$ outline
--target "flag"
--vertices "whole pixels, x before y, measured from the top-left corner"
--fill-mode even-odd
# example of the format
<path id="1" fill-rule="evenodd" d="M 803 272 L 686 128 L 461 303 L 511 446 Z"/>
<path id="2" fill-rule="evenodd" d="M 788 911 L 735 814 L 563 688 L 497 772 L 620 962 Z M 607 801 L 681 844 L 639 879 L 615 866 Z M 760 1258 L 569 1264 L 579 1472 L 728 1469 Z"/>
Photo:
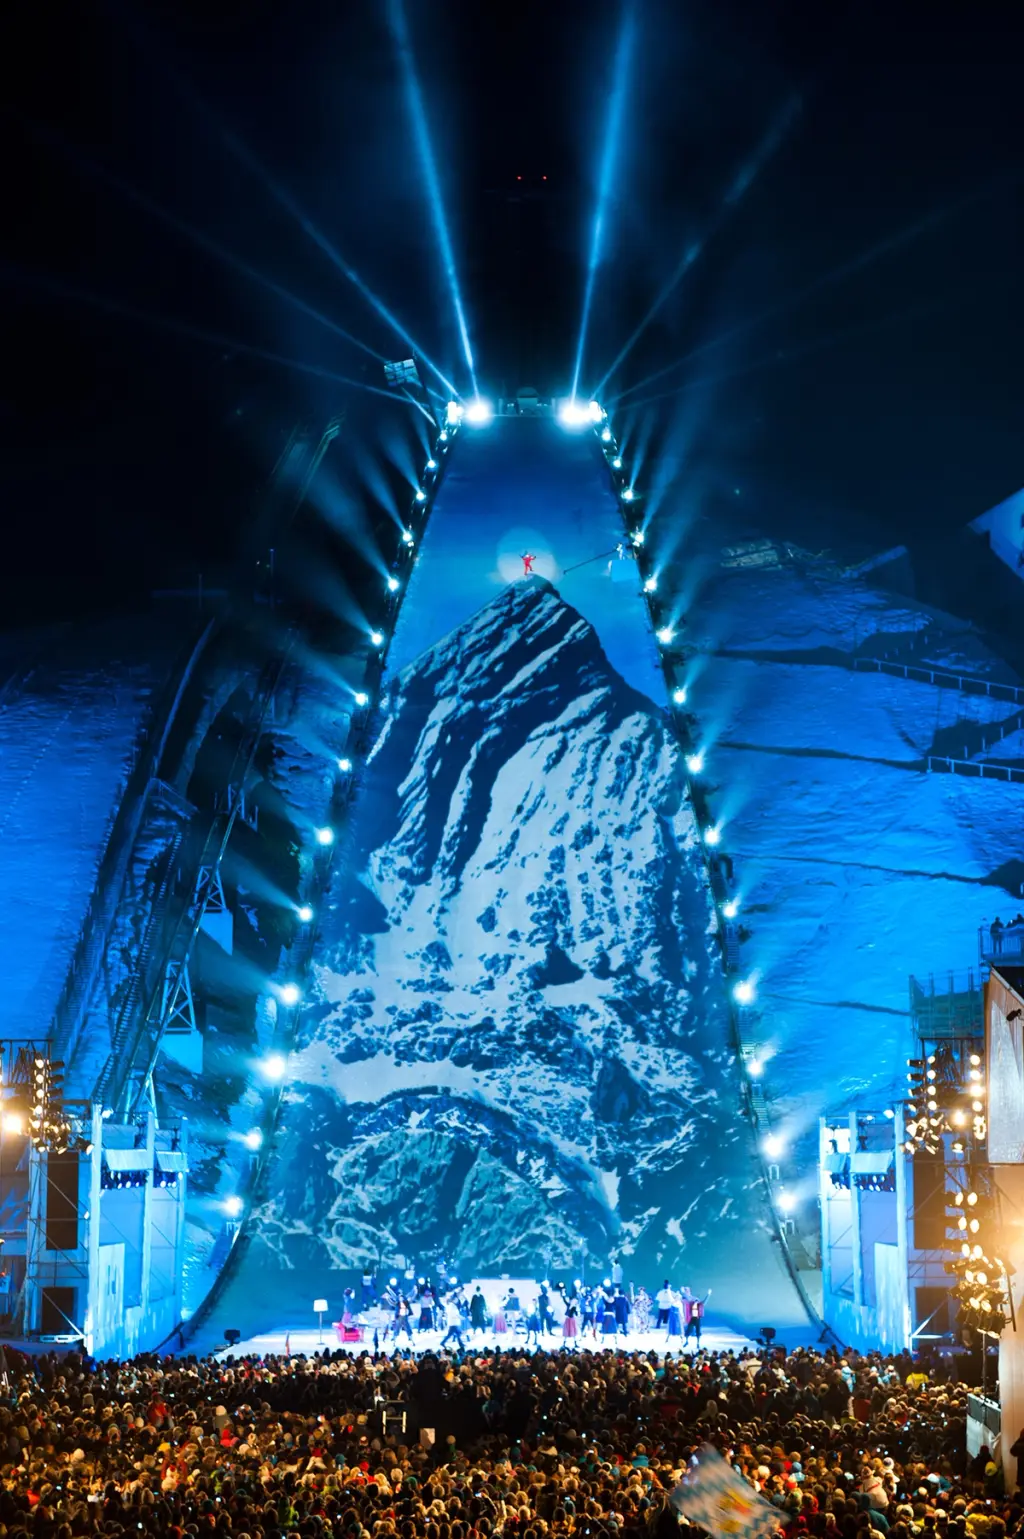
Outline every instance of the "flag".
<path id="1" fill-rule="evenodd" d="M 688 1521 L 706 1530 L 717 1539 L 751 1539 L 776 1532 L 783 1520 L 778 1510 L 758 1495 L 748 1483 L 712 1448 L 706 1445 L 700 1451 L 696 1467 L 670 1492 L 670 1504 Z"/>
<path id="2" fill-rule="evenodd" d="M 287 1358 L 290 1358 L 291 1353 L 290 1350 L 290 1332 L 286 1334 L 285 1350 Z"/>

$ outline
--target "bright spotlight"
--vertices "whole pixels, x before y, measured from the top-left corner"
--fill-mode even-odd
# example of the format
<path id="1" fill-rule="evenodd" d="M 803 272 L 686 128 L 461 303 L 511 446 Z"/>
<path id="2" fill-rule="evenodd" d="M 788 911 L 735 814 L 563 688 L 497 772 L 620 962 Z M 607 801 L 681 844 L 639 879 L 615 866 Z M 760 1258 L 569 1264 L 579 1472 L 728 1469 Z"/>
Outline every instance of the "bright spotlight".
<path id="1" fill-rule="evenodd" d="M 298 1004 L 301 998 L 301 992 L 297 984 L 292 981 L 281 986 L 279 993 L 280 998 L 283 1004 L 290 1007 Z"/>
<path id="2" fill-rule="evenodd" d="M 622 460 L 620 456 L 615 456 L 611 462 L 613 468 L 619 471 L 622 467 Z"/>
<path id="3" fill-rule="evenodd" d="M 447 402 L 446 419 L 449 426 L 453 427 L 458 425 L 462 418 L 464 410 L 460 403 L 453 401 Z M 441 437 L 445 437 L 444 432 Z"/>
<path id="4" fill-rule="evenodd" d="M 437 468 L 437 461 L 433 458 L 429 458 L 425 467 L 428 472 L 434 472 Z"/>
<path id="5" fill-rule="evenodd" d="M 333 829 L 327 826 L 316 829 L 316 842 L 323 847 L 329 847 L 333 844 L 335 837 Z"/>
<path id="6" fill-rule="evenodd" d="M 447 443 L 449 436 L 447 430 L 442 429 L 439 435 L 439 442 Z"/>
<path id="7" fill-rule="evenodd" d="M 644 582 L 644 592 L 649 593 L 656 592 L 658 585 L 657 577 L 653 575 Z"/>
<path id="8" fill-rule="evenodd" d="M 412 533 L 409 529 L 404 529 L 402 535 L 402 543 L 411 548 L 414 544 L 414 537 Z"/>
<path id="9" fill-rule="evenodd" d="M 493 408 L 489 402 L 476 397 L 470 404 L 465 413 L 466 421 L 472 425 L 478 426 L 490 422 L 493 416 Z"/>
<path id="10" fill-rule="evenodd" d="M 21 1135 L 24 1131 L 24 1117 L 16 1111 L 4 1112 L 0 1124 L 3 1132 L 16 1136 Z"/>
<path id="11" fill-rule="evenodd" d="M 266 1079 L 273 1082 L 280 1082 L 285 1076 L 287 1069 L 287 1061 L 282 1053 L 270 1053 L 260 1064 L 261 1071 Z"/>
<path id="12" fill-rule="evenodd" d="M 361 708 L 366 706 L 369 702 L 369 695 L 364 691 L 360 691 L 355 693 L 354 700 L 356 706 Z"/>
<path id="13" fill-rule="evenodd" d="M 789 1191 L 780 1190 L 777 1195 L 777 1204 L 779 1211 L 785 1214 L 791 1213 L 796 1206 L 796 1198 Z"/>
<path id="14" fill-rule="evenodd" d="M 664 626 L 657 631 L 657 638 L 660 643 L 667 646 L 672 642 L 675 633 L 671 626 Z"/>
<path id="15" fill-rule="evenodd" d="M 398 591 L 400 585 L 398 579 L 392 575 L 387 578 L 386 584 L 388 592 L 393 593 Z"/>
<path id="16" fill-rule="evenodd" d="M 263 1141 L 263 1135 L 261 1130 L 257 1129 L 252 1129 L 243 1136 L 243 1141 L 246 1147 L 252 1151 L 257 1151 L 262 1147 Z"/>
<path id="17" fill-rule="evenodd" d="M 587 411 L 590 421 L 596 424 L 601 421 L 605 414 L 599 403 L 595 400 L 591 400 L 588 404 Z"/>
<path id="18" fill-rule="evenodd" d="M 784 1153 L 785 1147 L 784 1141 L 777 1135 L 771 1134 L 764 1139 L 762 1147 L 765 1154 L 769 1159 L 777 1159 Z"/>
<path id="19" fill-rule="evenodd" d="M 628 486 L 622 490 L 622 499 L 626 502 L 630 502 L 634 500 L 635 494 L 632 486 Z"/>
<path id="20" fill-rule="evenodd" d="M 895 1116 L 894 1108 L 887 1107 L 884 1111 L 884 1118 L 892 1120 Z"/>
<path id="21" fill-rule="evenodd" d="M 733 996 L 737 1003 L 744 1005 L 752 1003 L 755 997 L 755 988 L 753 982 L 748 979 L 737 983 L 733 990 Z"/>
<path id="22" fill-rule="evenodd" d="M 313 917 L 313 910 L 310 905 L 304 904 L 297 909 L 297 918 L 303 923 L 308 923 L 312 921 Z"/>
<path id="23" fill-rule="evenodd" d="M 673 702 L 678 706 L 685 704 L 687 699 L 687 692 L 685 687 L 680 686 L 675 689 L 673 693 Z"/>
<path id="24" fill-rule="evenodd" d="M 370 640 L 373 647 L 380 647 L 384 641 L 383 633 L 375 630 L 370 633 Z"/>
<path id="25" fill-rule="evenodd" d="M 338 760 L 338 769 L 343 773 L 349 773 L 352 768 L 352 761 L 347 757 L 343 757 Z"/>
<path id="26" fill-rule="evenodd" d="M 223 1205 L 224 1212 L 230 1217 L 235 1218 L 241 1215 L 244 1205 L 241 1197 L 237 1195 L 229 1196 L 224 1202 Z"/>
<path id="27" fill-rule="evenodd" d="M 639 529 L 632 532 L 630 537 L 632 544 L 636 547 L 640 547 L 644 545 L 645 541 L 645 535 L 643 529 Z"/>
<path id="28" fill-rule="evenodd" d="M 427 493 L 421 488 L 417 488 L 415 495 L 416 502 L 421 503 L 425 502 L 427 499 Z"/>
<path id="29" fill-rule="evenodd" d="M 732 919 L 736 918 L 739 908 L 739 903 L 737 899 L 733 898 L 727 901 L 723 906 L 723 916 L 727 919 Z"/>
<path id="30" fill-rule="evenodd" d="M 578 428 L 586 426 L 591 419 L 587 408 L 573 397 L 562 403 L 559 409 L 558 415 L 562 425 L 568 428 Z"/>
<path id="31" fill-rule="evenodd" d="M 601 431 L 601 438 L 604 443 L 610 443 L 612 440 L 612 434 L 611 429 L 607 426 Z"/>
<path id="32" fill-rule="evenodd" d="M 705 843 L 710 846 L 717 846 L 721 840 L 721 830 L 717 825 L 707 826 L 704 832 Z"/>
<path id="33" fill-rule="evenodd" d="M 764 1067 L 763 1062 L 758 1059 L 752 1059 L 747 1062 L 746 1067 L 748 1075 L 753 1078 L 758 1078 L 762 1075 Z"/>
<path id="34" fill-rule="evenodd" d="M 698 752 L 687 756 L 686 761 L 686 767 L 688 772 L 692 775 L 700 775 L 704 767 L 704 757 L 702 753 Z"/>

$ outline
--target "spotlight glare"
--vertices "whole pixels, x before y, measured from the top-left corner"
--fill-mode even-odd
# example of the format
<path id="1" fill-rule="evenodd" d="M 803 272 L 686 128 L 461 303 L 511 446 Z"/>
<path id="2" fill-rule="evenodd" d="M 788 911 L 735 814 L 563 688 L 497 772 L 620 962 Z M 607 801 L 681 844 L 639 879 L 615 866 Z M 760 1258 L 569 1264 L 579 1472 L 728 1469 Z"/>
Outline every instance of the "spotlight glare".
<path id="1" fill-rule="evenodd" d="M 634 500 L 635 493 L 632 486 L 628 486 L 622 490 L 622 499 L 626 502 L 630 502 Z"/>
<path id="2" fill-rule="evenodd" d="M 787 1191 L 780 1190 L 777 1195 L 777 1204 L 779 1211 L 785 1214 L 791 1213 L 794 1209 L 796 1205 L 796 1200 L 794 1196 Z"/>
<path id="3" fill-rule="evenodd" d="M 652 593 L 656 591 L 658 584 L 657 577 L 653 575 L 644 582 L 644 591 L 647 593 Z"/>
<path id="4" fill-rule="evenodd" d="M 447 443 L 449 435 L 446 429 L 442 429 L 439 434 L 439 442 Z"/>
<path id="5" fill-rule="evenodd" d="M 24 1132 L 24 1119 L 22 1115 L 15 1111 L 4 1112 L 0 1124 L 3 1132 L 17 1136 Z"/>
<path id="6" fill-rule="evenodd" d="M 324 848 L 329 847 L 334 843 L 335 835 L 333 829 L 327 826 L 317 828 L 315 836 L 317 843 Z"/>
<path id="7" fill-rule="evenodd" d="M 304 903 L 297 911 L 297 916 L 301 923 L 308 923 L 312 921 L 314 911 L 310 905 Z"/>
<path id="8" fill-rule="evenodd" d="M 263 1135 L 261 1129 L 252 1129 L 244 1135 L 243 1140 L 246 1147 L 252 1151 L 257 1151 L 262 1147 L 263 1141 Z"/>
<path id="9" fill-rule="evenodd" d="M 357 691 L 354 697 L 354 702 L 356 706 L 361 708 L 366 706 L 369 702 L 369 695 L 364 691 Z"/>
<path id="10" fill-rule="evenodd" d="M 605 414 L 604 410 L 596 400 L 591 400 L 588 404 L 587 410 L 590 420 L 596 424 L 601 421 Z"/>
<path id="11" fill-rule="evenodd" d="M 395 576 L 391 575 L 387 579 L 386 585 L 389 592 L 393 593 L 397 591 L 399 587 L 399 581 Z"/>
<path id="12" fill-rule="evenodd" d="M 411 547 L 414 545 L 414 537 L 412 533 L 409 529 L 404 529 L 402 535 L 402 541 L 406 546 Z"/>
<path id="13" fill-rule="evenodd" d="M 763 1062 L 758 1059 L 752 1059 L 747 1062 L 746 1068 L 748 1075 L 753 1078 L 758 1078 L 762 1075 L 764 1067 Z"/>
<path id="14" fill-rule="evenodd" d="M 719 826 L 713 825 L 706 828 L 704 832 L 705 843 L 710 846 L 716 846 L 720 843 L 721 837 L 721 832 Z"/>
<path id="15" fill-rule="evenodd" d="M 298 1004 L 301 998 L 301 992 L 297 984 L 290 982 L 281 986 L 279 992 L 279 996 L 283 1004 L 290 1007 Z"/>
<path id="16" fill-rule="evenodd" d="M 427 498 L 427 495 L 423 488 L 417 488 L 415 495 L 415 500 L 419 503 L 425 502 Z"/>
<path id="17" fill-rule="evenodd" d="M 611 462 L 613 468 L 619 471 L 622 467 L 622 460 L 620 456 L 615 456 Z"/>
<path id="18" fill-rule="evenodd" d="M 657 634 L 657 638 L 660 643 L 667 646 L 672 642 L 675 633 L 672 627 L 666 625 L 658 630 Z"/>
<path id="19" fill-rule="evenodd" d="M 437 463 L 435 459 L 431 457 L 427 462 L 425 467 L 427 471 L 432 472 L 437 469 Z"/>
<path id="20" fill-rule="evenodd" d="M 465 418 L 468 423 L 475 426 L 483 425 L 489 422 L 493 416 L 493 409 L 490 402 L 476 397 L 469 405 L 465 413 Z"/>
<path id="21" fill-rule="evenodd" d="M 885 1118 L 890 1120 L 894 1119 L 895 1115 L 893 1108 L 887 1107 L 884 1111 Z"/>
<path id="22" fill-rule="evenodd" d="M 748 979 L 737 983 L 733 990 L 733 996 L 737 1003 L 744 1005 L 752 1003 L 755 996 L 755 990 L 753 982 Z"/>
<path id="23" fill-rule="evenodd" d="M 453 400 L 447 403 L 446 414 L 446 419 L 449 426 L 453 427 L 458 425 L 462 418 L 464 409 L 461 404 Z M 447 435 L 442 431 L 442 439 Z"/>
<path id="24" fill-rule="evenodd" d="M 273 1082 L 280 1082 L 285 1076 L 287 1069 L 287 1062 L 283 1054 L 274 1052 L 261 1061 L 260 1068 L 265 1078 Z"/>
<path id="25" fill-rule="evenodd" d="M 589 409 L 574 398 L 570 398 L 562 403 L 559 408 L 558 415 L 560 421 L 564 427 L 572 429 L 584 427 L 591 421 Z"/>
<path id="26" fill-rule="evenodd" d="M 737 915 L 739 907 L 739 903 L 737 899 L 733 898 L 727 901 L 723 906 L 723 916 L 727 919 L 734 919 Z"/>
<path id="27" fill-rule="evenodd" d="M 379 647 L 383 644 L 384 638 L 383 634 L 379 631 L 372 631 L 370 634 L 370 638 L 371 644 L 375 647 Z"/>
<path id="28" fill-rule="evenodd" d="M 352 768 L 352 761 L 347 757 L 343 757 L 338 760 L 338 769 L 343 773 L 349 773 Z"/>
<path id="29" fill-rule="evenodd" d="M 224 1212 L 230 1217 L 235 1218 L 240 1216 L 243 1210 L 244 1205 L 241 1197 L 237 1195 L 229 1196 L 224 1202 L 223 1205 Z"/>
<path id="30" fill-rule="evenodd" d="M 687 756 L 686 761 L 686 767 L 688 772 L 692 775 L 701 775 L 704 765 L 704 756 L 700 751 Z"/>
<path id="31" fill-rule="evenodd" d="M 644 545 L 645 541 L 645 532 L 641 529 L 637 529 L 631 533 L 631 541 L 634 546 L 639 547 Z"/>
<path id="32" fill-rule="evenodd" d="M 612 440 L 612 433 L 609 427 L 605 426 L 601 433 L 601 438 L 604 443 L 610 443 Z"/>
<path id="33" fill-rule="evenodd" d="M 687 699 L 687 691 L 685 687 L 681 686 L 675 689 L 673 693 L 673 702 L 678 706 L 685 704 Z"/>
<path id="34" fill-rule="evenodd" d="M 784 1141 L 777 1135 L 771 1134 L 764 1139 L 763 1146 L 764 1153 L 771 1159 L 777 1159 L 784 1153 L 785 1147 Z"/>

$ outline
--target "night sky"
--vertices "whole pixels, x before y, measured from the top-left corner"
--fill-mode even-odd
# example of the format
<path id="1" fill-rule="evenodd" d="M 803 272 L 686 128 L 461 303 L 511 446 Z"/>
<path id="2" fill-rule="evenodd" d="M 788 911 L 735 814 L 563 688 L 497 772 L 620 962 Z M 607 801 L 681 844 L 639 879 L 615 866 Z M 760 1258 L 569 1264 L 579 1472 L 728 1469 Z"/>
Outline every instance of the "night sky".
<path id="1" fill-rule="evenodd" d="M 16 3 L 19 46 L 6 90 L 0 493 L 5 536 L 0 627 L 140 606 L 152 588 L 224 576 L 244 543 L 255 494 L 295 422 L 320 423 L 340 408 L 372 445 L 377 397 L 241 349 L 237 344 L 380 388 L 381 362 L 212 254 L 216 244 L 388 358 L 408 353 L 269 192 L 254 166 L 262 165 L 464 390 L 469 391 L 383 0 L 155 0 L 46 5 Z M 1024 481 L 1024 227 L 1018 37 L 1012 6 L 635 0 L 636 39 L 582 378 L 588 390 L 603 373 L 690 246 L 704 245 L 605 393 L 694 356 L 630 399 L 650 403 L 660 444 L 700 461 L 706 483 L 739 491 L 753 524 L 770 531 L 885 544 L 959 526 Z M 489 5 L 486 0 L 405 0 L 482 390 L 567 390 L 578 333 L 587 254 L 622 8 L 601 0 Z"/>

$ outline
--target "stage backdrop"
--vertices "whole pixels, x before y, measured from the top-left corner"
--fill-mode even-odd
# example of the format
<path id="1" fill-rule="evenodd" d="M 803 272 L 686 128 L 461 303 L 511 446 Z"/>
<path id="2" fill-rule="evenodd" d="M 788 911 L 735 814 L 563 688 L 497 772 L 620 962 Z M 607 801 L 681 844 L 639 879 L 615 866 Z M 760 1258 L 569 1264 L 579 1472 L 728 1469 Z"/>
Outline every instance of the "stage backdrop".
<path id="1" fill-rule="evenodd" d="M 312 995 L 282 1117 L 269 1197 L 254 1217 L 254 1242 L 230 1304 L 244 1332 L 306 1319 L 315 1292 L 337 1297 L 343 1272 L 368 1266 L 391 1272 L 400 1256 L 422 1273 L 442 1259 L 465 1274 L 601 1278 L 619 1255 L 627 1279 L 656 1288 L 664 1278 L 715 1294 L 709 1311 L 751 1328 L 804 1320 L 771 1234 L 749 1128 L 741 1120 L 724 985 L 679 752 L 667 723 L 657 655 L 614 497 L 593 434 L 571 435 L 549 420 L 501 419 L 485 429 L 460 432 L 401 613 L 374 748 L 363 771 L 350 844 L 324 914 Z"/>

